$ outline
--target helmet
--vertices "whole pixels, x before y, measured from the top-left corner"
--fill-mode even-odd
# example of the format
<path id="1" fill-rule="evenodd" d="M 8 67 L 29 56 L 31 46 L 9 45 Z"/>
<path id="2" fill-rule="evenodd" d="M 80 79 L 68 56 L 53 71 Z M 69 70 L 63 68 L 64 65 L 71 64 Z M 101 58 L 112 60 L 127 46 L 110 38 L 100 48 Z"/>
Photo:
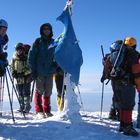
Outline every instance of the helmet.
<path id="1" fill-rule="evenodd" d="M 0 26 L 8 28 L 8 24 L 4 19 L 0 19 Z"/>
<path id="2" fill-rule="evenodd" d="M 127 46 L 133 46 L 131 47 L 136 46 L 137 42 L 135 38 L 131 37 L 126 37 L 124 41 L 124 44 Z"/>
<path id="3" fill-rule="evenodd" d="M 23 47 L 26 54 L 28 54 L 29 50 L 31 47 L 29 44 L 24 44 Z"/>
<path id="4" fill-rule="evenodd" d="M 23 49 L 23 43 L 17 43 L 15 46 L 15 48 L 16 50 Z"/>

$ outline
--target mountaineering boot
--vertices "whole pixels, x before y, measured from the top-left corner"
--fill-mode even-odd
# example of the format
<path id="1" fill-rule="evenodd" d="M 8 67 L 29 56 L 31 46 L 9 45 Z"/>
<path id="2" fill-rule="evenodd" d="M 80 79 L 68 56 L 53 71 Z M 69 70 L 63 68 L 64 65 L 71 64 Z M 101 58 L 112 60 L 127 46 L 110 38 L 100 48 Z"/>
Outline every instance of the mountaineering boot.
<path id="1" fill-rule="evenodd" d="M 123 133 L 124 135 L 133 136 L 138 136 L 139 134 L 133 127 L 132 123 L 130 124 L 125 124 L 125 127 L 123 129 Z"/>
<path id="2" fill-rule="evenodd" d="M 54 115 L 51 113 L 50 99 L 50 95 L 49 97 L 43 96 L 43 111 L 46 115 L 46 117 L 50 117 Z"/>
<path id="3" fill-rule="evenodd" d="M 23 112 L 25 113 L 29 113 L 30 109 L 31 109 L 30 100 L 30 96 L 25 96 L 24 99 L 24 107 Z"/>
<path id="4" fill-rule="evenodd" d="M 62 98 L 62 101 L 60 96 L 57 96 L 57 105 L 58 109 L 60 112 L 63 111 L 64 105 L 64 100 Z"/>
<path id="5" fill-rule="evenodd" d="M 19 96 L 18 100 L 19 98 L 20 108 L 16 111 L 23 112 L 24 106 L 24 100 L 23 96 Z"/>
<path id="6" fill-rule="evenodd" d="M 140 128 L 140 104 L 138 104 L 138 112 L 137 119 L 137 123 L 136 127 L 139 128 Z"/>
<path id="7" fill-rule="evenodd" d="M 111 109 L 109 115 L 109 119 L 116 120 L 118 120 L 118 118 L 117 114 L 116 109 L 115 109 L 111 107 Z"/>
<path id="8" fill-rule="evenodd" d="M 123 132 L 124 126 L 125 128 L 125 123 L 121 121 L 120 120 L 119 132 Z"/>
<path id="9" fill-rule="evenodd" d="M 119 131 L 122 132 L 123 132 L 124 135 L 133 136 L 137 136 L 140 134 L 133 128 L 132 117 L 132 110 L 120 110 L 120 127 Z"/>
<path id="10" fill-rule="evenodd" d="M 36 114 L 36 118 L 38 119 L 42 119 L 47 117 L 46 116 L 44 112 L 37 112 Z"/>

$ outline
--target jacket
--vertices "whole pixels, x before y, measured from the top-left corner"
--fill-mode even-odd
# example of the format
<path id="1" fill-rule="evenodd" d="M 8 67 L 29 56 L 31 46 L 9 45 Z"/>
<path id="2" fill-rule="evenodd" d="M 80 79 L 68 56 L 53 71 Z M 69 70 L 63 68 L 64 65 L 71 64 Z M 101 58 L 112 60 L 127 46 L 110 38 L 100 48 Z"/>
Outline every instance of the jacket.
<path id="1" fill-rule="evenodd" d="M 44 38 L 37 38 L 33 44 L 33 45 L 29 51 L 28 60 L 28 64 L 31 69 L 33 74 L 35 77 L 40 76 L 46 76 L 51 75 L 55 72 L 56 68 L 56 64 L 54 60 L 54 56 L 55 46 L 54 40 L 52 39 L 48 41 L 43 39 Z"/>
<path id="2" fill-rule="evenodd" d="M 27 56 L 24 56 L 22 59 L 19 57 L 18 56 L 16 53 L 14 53 L 12 59 L 12 61 L 10 65 L 10 69 L 13 76 L 16 80 L 17 82 L 17 84 L 23 84 L 31 82 L 30 80 L 31 76 L 31 71 L 27 64 Z"/>

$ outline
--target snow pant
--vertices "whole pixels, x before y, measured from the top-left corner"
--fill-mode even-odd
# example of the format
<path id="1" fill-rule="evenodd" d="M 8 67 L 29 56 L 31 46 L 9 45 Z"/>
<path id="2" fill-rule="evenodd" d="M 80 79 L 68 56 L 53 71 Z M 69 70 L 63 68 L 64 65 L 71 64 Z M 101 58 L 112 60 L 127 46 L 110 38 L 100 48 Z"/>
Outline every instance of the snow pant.
<path id="1" fill-rule="evenodd" d="M 20 108 L 19 110 L 22 111 L 29 112 L 31 108 L 30 101 L 30 92 L 31 84 L 29 83 L 25 83 L 27 84 L 16 84 L 16 88 L 19 96 Z"/>
<path id="2" fill-rule="evenodd" d="M 112 89 L 113 90 L 112 103 L 111 108 L 115 110 L 118 110 L 119 106 L 118 103 L 119 105 L 117 98 L 116 99 L 115 88 L 115 83 L 112 79 L 111 83 Z"/>
<path id="3" fill-rule="evenodd" d="M 127 80 L 117 80 L 113 81 L 114 83 L 114 95 L 115 101 L 117 101 L 118 106 L 119 110 L 120 124 L 120 125 L 125 124 L 125 126 L 130 125 L 132 125 L 132 111 L 135 104 L 135 89 L 134 84 Z"/>
<path id="4" fill-rule="evenodd" d="M 62 94 L 63 86 L 64 74 L 59 74 L 58 72 L 55 76 L 55 80 L 57 92 L 57 106 L 59 111 L 62 111 L 64 107 L 64 90 Z"/>
<path id="5" fill-rule="evenodd" d="M 115 85 L 112 79 L 111 84 L 113 92 L 112 101 L 112 102 L 109 114 L 109 117 L 110 119 L 119 120 L 119 109 L 117 100 L 116 100 L 114 92 L 115 92 Z"/>
<path id="6" fill-rule="evenodd" d="M 36 83 L 36 89 L 34 98 L 35 110 L 37 112 L 41 112 L 50 113 L 51 109 L 50 102 L 51 104 L 50 99 L 52 93 L 53 81 L 53 75 L 48 75 L 50 76 L 43 76 L 45 77 L 40 76 L 37 78 Z"/>

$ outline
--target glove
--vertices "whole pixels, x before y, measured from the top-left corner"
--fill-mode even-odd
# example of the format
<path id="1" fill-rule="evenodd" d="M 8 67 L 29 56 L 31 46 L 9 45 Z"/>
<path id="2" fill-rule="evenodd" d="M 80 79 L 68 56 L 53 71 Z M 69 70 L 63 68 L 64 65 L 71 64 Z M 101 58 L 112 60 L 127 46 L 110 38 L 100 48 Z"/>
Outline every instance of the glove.
<path id="1" fill-rule="evenodd" d="M 102 84 L 106 79 L 104 75 L 103 75 L 100 80 Z"/>
<path id="2" fill-rule="evenodd" d="M 7 44 L 9 40 L 7 33 L 4 37 L 4 43 L 3 41 L 4 44 L 3 45 Z"/>
<path id="3" fill-rule="evenodd" d="M 18 75 L 16 71 L 13 71 L 12 73 L 12 77 L 17 79 L 18 77 Z"/>

